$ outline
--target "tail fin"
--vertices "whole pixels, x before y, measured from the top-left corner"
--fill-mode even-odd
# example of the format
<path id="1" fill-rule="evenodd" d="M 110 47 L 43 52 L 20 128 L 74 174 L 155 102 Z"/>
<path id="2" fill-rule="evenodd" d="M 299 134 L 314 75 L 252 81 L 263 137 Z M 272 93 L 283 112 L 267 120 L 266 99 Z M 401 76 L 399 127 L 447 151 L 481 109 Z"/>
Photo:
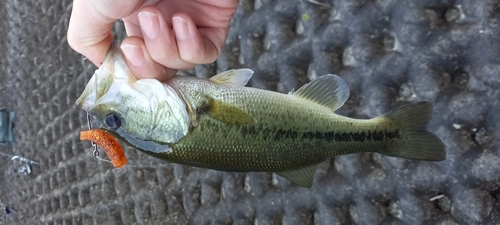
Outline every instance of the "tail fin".
<path id="1" fill-rule="evenodd" d="M 446 158 L 445 146 L 437 136 L 427 130 L 427 126 L 432 116 L 432 107 L 431 103 L 423 101 L 402 107 L 392 112 L 387 113 L 381 116 L 393 120 L 400 126 L 401 138 L 401 143 L 392 146 L 380 153 L 391 156 L 413 159 L 432 161 L 440 161 Z"/>

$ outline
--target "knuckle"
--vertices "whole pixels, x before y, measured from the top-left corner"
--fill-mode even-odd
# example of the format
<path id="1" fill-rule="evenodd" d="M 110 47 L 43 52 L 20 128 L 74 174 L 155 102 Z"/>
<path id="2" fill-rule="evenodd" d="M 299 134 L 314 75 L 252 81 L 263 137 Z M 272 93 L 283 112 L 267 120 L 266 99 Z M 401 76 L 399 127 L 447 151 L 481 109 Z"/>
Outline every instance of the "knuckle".
<path id="1" fill-rule="evenodd" d="M 68 29 L 67 36 L 67 41 L 69 45 L 72 49 L 77 50 L 78 46 L 78 42 L 75 40 L 77 40 L 72 31 L 72 29 Z"/>
<path id="2" fill-rule="evenodd" d="M 170 62 L 175 61 L 179 58 L 178 55 L 174 54 L 168 54 L 168 52 L 159 50 L 161 51 L 154 51 L 149 53 L 152 55 L 150 55 L 153 60 L 160 64 L 164 65 L 168 65 Z"/>
<path id="3" fill-rule="evenodd" d="M 164 44 L 162 45 L 150 45 L 154 48 L 147 47 L 150 56 L 152 60 L 159 64 L 163 65 L 165 67 L 177 70 L 181 70 L 192 69 L 197 63 L 190 57 L 185 58 L 186 55 L 181 52 L 187 52 L 180 48 L 178 50 L 177 46 L 169 46 Z"/>

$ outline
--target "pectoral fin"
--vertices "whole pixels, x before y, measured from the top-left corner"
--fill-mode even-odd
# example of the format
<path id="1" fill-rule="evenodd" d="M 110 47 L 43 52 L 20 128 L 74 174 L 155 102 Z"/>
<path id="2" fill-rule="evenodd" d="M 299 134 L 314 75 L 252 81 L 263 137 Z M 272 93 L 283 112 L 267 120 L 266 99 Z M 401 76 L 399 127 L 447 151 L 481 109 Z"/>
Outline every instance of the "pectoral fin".
<path id="1" fill-rule="evenodd" d="M 249 69 L 234 69 L 223 72 L 222 72 L 210 78 L 210 80 L 216 83 L 217 83 L 229 86 L 238 87 L 242 86 L 241 87 L 245 86 L 253 74 L 253 70 Z"/>
<path id="2" fill-rule="evenodd" d="M 294 93 L 292 94 L 298 97 L 320 104 L 333 110 L 334 111 L 341 107 L 349 97 L 349 88 L 343 79 L 336 75 L 329 74 L 318 78 L 303 86 Z"/>
<path id="3" fill-rule="evenodd" d="M 215 99 L 209 97 L 208 107 L 206 113 L 213 118 L 225 123 L 233 125 L 240 126 L 250 125 L 254 123 L 254 119 L 247 113 L 241 109 L 238 108 L 231 105 Z"/>
<path id="4" fill-rule="evenodd" d="M 312 186 L 313 180 L 317 165 L 314 165 L 310 166 L 294 170 L 285 171 L 277 172 L 275 173 L 286 178 L 293 183 L 299 185 L 303 187 L 309 188 Z"/>

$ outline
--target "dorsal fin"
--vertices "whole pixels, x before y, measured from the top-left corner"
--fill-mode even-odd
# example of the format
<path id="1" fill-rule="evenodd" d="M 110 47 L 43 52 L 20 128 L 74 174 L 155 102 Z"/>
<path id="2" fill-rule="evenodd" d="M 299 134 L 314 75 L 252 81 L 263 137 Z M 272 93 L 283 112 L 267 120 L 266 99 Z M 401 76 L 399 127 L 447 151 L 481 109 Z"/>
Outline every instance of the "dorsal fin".
<path id="1" fill-rule="evenodd" d="M 292 94 L 298 97 L 312 101 L 327 107 L 334 111 L 341 107 L 349 97 L 349 88 L 343 79 L 336 75 L 330 74 L 318 78 L 303 86 L 294 93 Z"/>
<path id="2" fill-rule="evenodd" d="M 234 69 L 226 71 L 225 71 L 218 74 L 210 78 L 210 80 L 216 83 L 222 84 L 224 85 L 236 87 L 245 86 L 252 76 L 253 74 L 253 70 L 249 69 Z"/>

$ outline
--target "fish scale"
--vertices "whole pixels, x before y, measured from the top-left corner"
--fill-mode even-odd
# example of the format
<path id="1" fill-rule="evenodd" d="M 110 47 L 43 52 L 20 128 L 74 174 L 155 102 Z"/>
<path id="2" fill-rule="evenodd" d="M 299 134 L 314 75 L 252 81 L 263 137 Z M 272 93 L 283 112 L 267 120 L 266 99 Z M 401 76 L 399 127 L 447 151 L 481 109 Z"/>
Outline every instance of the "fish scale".
<path id="1" fill-rule="evenodd" d="M 198 166 L 221 170 L 248 171 L 280 171 L 292 168 L 299 168 L 310 165 L 320 163 L 329 157 L 341 154 L 372 151 L 373 149 L 382 147 L 386 144 L 384 140 L 369 142 L 352 142 L 329 140 L 322 138 L 314 138 L 306 139 L 302 138 L 306 132 L 298 132 L 296 136 L 288 136 L 282 133 L 280 138 L 276 140 L 274 137 L 278 136 L 279 132 L 265 132 L 267 129 L 273 131 L 281 129 L 276 127 L 272 128 L 267 128 L 251 126 L 243 127 L 232 127 L 213 120 L 210 116 L 206 116 L 202 118 L 198 127 L 205 127 L 205 129 L 193 129 L 191 134 L 173 145 L 173 153 L 157 156 L 170 161 L 184 164 L 188 164 L 192 158 L 203 158 L 204 160 L 195 165 Z M 224 160 L 216 160 L 209 155 L 224 155 Z M 249 135 L 245 135 L 245 130 L 250 129 L 255 130 Z M 365 125 L 367 130 L 374 126 L 367 122 Z M 219 129 L 209 129 L 216 126 L 226 126 L 225 128 Z M 344 132 L 339 125 L 337 132 Z M 211 132 L 217 133 L 217 139 Z M 357 126 L 358 130 L 362 130 L 361 126 Z M 251 165 L 244 162 L 252 162 Z M 232 152 L 235 154 L 227 154 Z"/>
<path id="2" fill-rule="evenodd" d="M 292 168 L 299 168 L 322 162 L 329 157 L 341 154 L 360 152 L 366 152 L 381 148 L 386 144 L 384 140 L 367 142 L 352 142 L 329 140 L 322 138 L 312 138 L 305 140 L 301 138 L 307 133 L 318 133 L 323 134 L 327 132 L 340 133 L 359 133 L 364 131 L 379 132 L 391 129 L 393 133 L 397 128 L 382 127 L 380 121 L 374 120 L 357 120 L 333 114 L 332 110 L 319 104 L 290 96 L 258 89 L 248 88 L 244 91 L 234 87 L 228 87 L 215 84 L 205 84 L 203 89 L 195 88 L 202 85 L 197 82 L 207 82 L 196 78 L 186 77 L 176 77 L 168 83 L 178 88 L 181 92 L 186 93 L 191 105 L 202 105 L 205 97 L 209 96 L 242 109 L 255 119 L 257 126 L 237 126 L 221 122 L 206 114 L 201 113 L 199 125 L 192 130 L 190 134 L 173 145 L 173 152 L 168 154 L 160 154 L 156 157 L 178 163 L 185 164 L 220 170 L 245 171 L 280 171 Z M 224 160 L 214 160 L 210 155 L 225 155 Z M 287 135 L 279 130 L 295 131 L 296 135 Z M 259 103 L 247 104 L 243 103 L 253 101 L 257 98 Z M 193 164 L 194 159 L 204 159 Z M 285 125 L 280 121 L 290 121 Z M 276 141 L 274 137 L 280 137 Z"/>

